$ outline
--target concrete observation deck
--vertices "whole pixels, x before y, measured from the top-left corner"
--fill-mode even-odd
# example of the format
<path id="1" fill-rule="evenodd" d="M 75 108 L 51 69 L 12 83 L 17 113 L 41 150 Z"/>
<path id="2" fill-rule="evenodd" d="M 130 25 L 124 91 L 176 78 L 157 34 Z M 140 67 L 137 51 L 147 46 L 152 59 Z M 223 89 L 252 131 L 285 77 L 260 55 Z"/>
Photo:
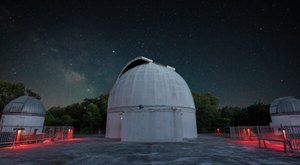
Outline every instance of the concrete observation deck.
<path id="1" fill-rule="evenodd" d="M 216 164 L 245 164 L 256 165 L 261 164 L 272 165 L 276 164 L 285 165 L 289 165 L 300 164 L 300 158 L 290 156 L 282 152 L 266 149 L 259 149 L 257 145 L 244 145 L 242 144 L 227 138 L 201 134 L 198 138 L 192 141 L 173 143 L 121 143 L 123 142 L 107 139 L 99 136 L 81 137 L 70 141 L 40 144 L 34 144 L 14 147 L 0 148 L 0 164 L 4 164 L 8 165 L 13 164 L 50 164 L 92 164 L 143 164 L 201 164 L 205 165 Z"/>

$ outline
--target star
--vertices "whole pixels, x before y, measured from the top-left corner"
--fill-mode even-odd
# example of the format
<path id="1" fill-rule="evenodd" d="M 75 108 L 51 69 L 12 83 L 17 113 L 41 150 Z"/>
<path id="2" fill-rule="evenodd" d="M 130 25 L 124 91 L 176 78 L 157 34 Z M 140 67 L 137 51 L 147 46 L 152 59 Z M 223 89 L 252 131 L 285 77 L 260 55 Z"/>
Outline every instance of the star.
<path id="1" fill-rule="evenodd" d="M 195 7 L 191 4 L 182 5 L 176 2 L 169 8 L 167 3 L 159 7 L 146 3 L 125 5 L 121 3 L 117 6 L 106 4 L 92 3 L 86 6 L 78 3 L 68 3 L 69 7 L 64 9 L 64 5 L 57 5 L 56 10 L 49 6 L 42 6 L 46 14 L 40 14 L 40 4 L 36 3 L 30 4 L 17 3 L 13 5 L 6 3 L 0 7 L 0 80 L 8 80 L 32 85 L 36 92 L 43 96 L 43 102 L 47 108 L 54 106 L 66 106 L 81 100 L 87 96 L 94 98 L 103 93 L 108 93 L 114 84 L 121 69 L 131 60 L 139 56 L 144 56 L 151 59 L 155 62 L 175 67 L 178 74 L 182 76 L 193 92 L 212 92 L 220 101 L 220 106 L 247 106 L 264 97 L 264 102 L 269 103 L 276 97 L 281 97 L 283 93 L 300 98 L 300 93 L 294 92 L 300 90 L 300 81 L 298 65 L 300 51 L 296 43 L 300 42 L 299 24 L 295 18 L 300 12 L 295 6 L 295 2 L 275 2 L 270 5 L 257 1 L 254 8 L 243 8 L 249 4 L 254 5 L 247 1 L 243 4 L 217 4 L 204 1 L 202 6 Z M 27 5 L 33 6 L 29 13 Z M 236 9 L 231 12 L 226 11 L 231 8 Z M 251 92 L 259 90 L 264 91 L 260 93 Z M 246 97 L 243 93 L 252 93 Z M 146 15 L 144 9 L 148 9 Z M 258 83 L 252 83 L 259 79 Z M 240 89 L 234 92 L 234 88 Z M 26 21 L 26 26 L 22 25 Z"/>

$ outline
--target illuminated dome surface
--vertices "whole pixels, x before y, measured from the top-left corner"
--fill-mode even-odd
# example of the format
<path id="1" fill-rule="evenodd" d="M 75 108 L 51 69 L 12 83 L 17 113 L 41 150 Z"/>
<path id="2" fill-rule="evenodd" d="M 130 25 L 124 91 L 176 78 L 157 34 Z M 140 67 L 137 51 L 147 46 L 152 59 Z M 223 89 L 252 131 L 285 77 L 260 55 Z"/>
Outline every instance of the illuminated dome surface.
<path id="1" fill-rule="evenodd" d="M 142 142 L 170 142 L 183 141 L 184 138 L 197 138 L 197 132 L 194 101 L 191 92 L 187 84 L 181 76 L 175 72 L 175 68 L 155 63 L 150 59 L 143 57 L 137 57 L 127 64 L 120 73 L 109 95 L 107 115 L 106 134 L 106 138 L 112 138 L 121 139 L 121 141 Z"/>
<path id="2" fill-rule="evenodd" d="M 40 100 L 37 100 L 36 98 L 29 96 L 21 96 L 9 102 L 6 106 L 3 111 L 3 114 L 20 114 L 36 116 L 45 116 L 45 114 L 46 112 L 44 107 Z"/>
<path id="3" fill-rule="evenodd" d="M 296 114 L 300 114 L 300 100 L 297 99 L 291 96 L 287 96 L 289 97 L 283 97 L 275 99 L 272 103 L 270 107 L 270 114 L 273 115 L 285 115 Z"/>
<path id="4" fill-rule="evenodd" d="M 135 106 L 141 106 L 145 107 L 150 106 L 162 106 L 179 107 L 183 107 L 195 109 L 194 104 L 193 98 L 191 94 L 190 90 L 187 84 L 184 80 L 180 75 L 176 73 L 174 68 L 164 66 L 152 62 L 142 61 L 142 60 L 138 63 L 137 61 L 135 65 L 131 64 L 135 62 L 132 62 L 124 68 L 115 84 L 110 93 L 108 104 L 108 109 L 120 107 Z"/>

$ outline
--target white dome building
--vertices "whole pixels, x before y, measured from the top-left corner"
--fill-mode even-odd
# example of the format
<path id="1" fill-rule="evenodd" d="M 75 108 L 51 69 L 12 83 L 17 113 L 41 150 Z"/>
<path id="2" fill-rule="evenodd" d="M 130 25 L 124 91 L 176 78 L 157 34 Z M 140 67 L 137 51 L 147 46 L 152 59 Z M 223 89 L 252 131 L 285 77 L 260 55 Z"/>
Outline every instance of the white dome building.
<path id="1" fill-rule="evenodd" d="M 106 137 L 120 139 L 123 141 L 150 142 L 166 142 L 181 141 L 185 138 L 197 138 L 197 133 L 195 111 L 194 101 L 190 89 L 182 77 L 176 73 L 174 68 L 153 63 L 153 61 L 144 57 L 138 57 L 128 63 L 121 72 L 109 95 L 107 115 Z"/>
<path id="2" fill-rule="evenodd" d="M 2 131 L 10 132 L 14 132 L 13 128 L 20 128 L 24 127 L 26 129 L 25 130 L 30 128 L 28 127 L 32 127 L 39 130 L 36 131 L 41 132 L 44 124 L 45 114 L 46 112 L 44 107 L 40 100 L 37 100 L 36 98 L 29 96 L 21 96 L 9 102 L 4 109 L 3 112 L 1 119 L 0 124 Z"/>
<path id="3" fill-rule="evenodd" d="M 293 97 L 289 96 L 290 97 L 283 97 L 275 99 L 272 103 L 270 107 L 270 113 L 272 121 L 270 124 L 272 126 L 277 126 L 284 125 L 282 126 L 289 125 L 287 126 L 294 125 L 300 125 L 300 100 L 297 99 Z"/>

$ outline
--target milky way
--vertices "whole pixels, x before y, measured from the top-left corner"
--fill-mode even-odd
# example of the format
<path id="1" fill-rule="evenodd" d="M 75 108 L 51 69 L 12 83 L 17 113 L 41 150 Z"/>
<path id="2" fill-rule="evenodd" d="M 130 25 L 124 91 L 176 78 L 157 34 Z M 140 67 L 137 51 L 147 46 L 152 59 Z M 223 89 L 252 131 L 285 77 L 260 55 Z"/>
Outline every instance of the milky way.
<path id="1" fill-rule="evenodd" d="M 290 95 L 300 98 L 300 75 L 299 62 L 300 32 L 299 5 L 294 1 L 236 1 L 198 1 L 194 3 L 179 1 L 147 2 L 131 3 L 103 1 L 99 2 L 73 1 L 64 2 L 58 1 L 8 1 L 1 1 L 0 12 L 0 79 L 15 82 L 23 82 L 27 87 L 40 94 L 46 107 L 55 106 L 62 106 L 81 101 L 86 97 L 90 98 L 98 96 L 103 93 L 108 93 L 122 68 L 131 59 L 138 56 L 145 56 L 159 63 L 175 67 L 177 72 L 186 80 L 192 91 L 211 93 L 218 98 L 221 106 L 246 106 L 258 101 L 269 103 L 275 98 Z"/>

